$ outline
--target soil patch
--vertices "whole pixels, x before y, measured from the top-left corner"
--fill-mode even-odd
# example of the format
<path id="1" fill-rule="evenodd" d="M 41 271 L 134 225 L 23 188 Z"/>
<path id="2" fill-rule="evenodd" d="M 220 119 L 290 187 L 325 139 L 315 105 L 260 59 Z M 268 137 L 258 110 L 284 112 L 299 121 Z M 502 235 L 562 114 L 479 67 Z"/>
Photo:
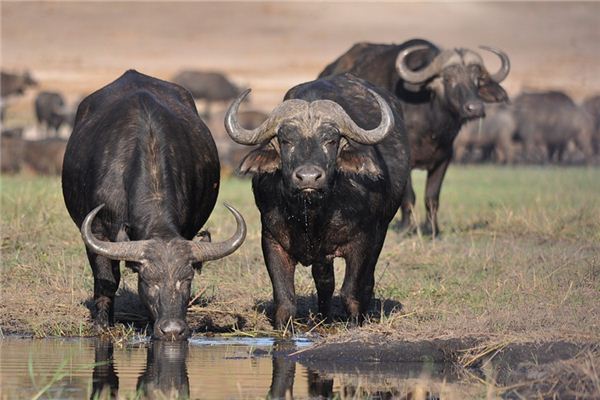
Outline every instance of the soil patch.
<path id="1" fill-rule="evenodd" d="M 597 372 L 600 362 L 600 343 L 578 343 L 562 341 L 546 342 L 500 343 L 473 337 L 412 341 L 388 341 L 384 336 L 375 339 L 370 337 L 368 342 L 354 339 L 346 342 L 324 343 L 290 354 L 291 359 L 324 376 L 338 374 L 354 374 L 405 379 L 427 376 L 432 381 L 458 383 L 475 380 L 490 386 L 499 395 L 506 398 L 534 397 L 545 398 L 593 398 L 600 395 L 600 383 Z"/>

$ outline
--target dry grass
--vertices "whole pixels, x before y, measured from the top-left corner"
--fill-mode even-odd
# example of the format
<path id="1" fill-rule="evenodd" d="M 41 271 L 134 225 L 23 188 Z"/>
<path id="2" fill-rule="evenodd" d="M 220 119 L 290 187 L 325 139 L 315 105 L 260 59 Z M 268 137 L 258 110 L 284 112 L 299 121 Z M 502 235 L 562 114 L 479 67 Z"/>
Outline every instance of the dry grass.
<path id="1" fill-rule="evenodd" d="M 352 334 L 384 333 L 394 338 L 415 339 L 439 337 L 508 335 L 526 340 L 557 339 L 597 340 L 600 329 L 600 203 L 600 171 L 595 169 L 477 168 L 453 167 L 449 172 L 442 199 L 441 221 L 444 234 L 440 240 L 432 241 L 418 236 L 405 238 L 393 231 L 389 232 L 376 272 L 376 294 L 370 322 L 360 329 L 351 329 Z M 38 335 L 90 335 L 89 312 L 85 305 L 92 293 L 92 277 L 77 230 L 64 209 L 58 179 L 26 176 L 3 177 L 2 182 L 2 296 L 0 300 L 0 324 L 3 332 Z M 239 252 L 225 259 L 206 264 L 194 283 L 195 298 L 188 317 L 195 332 L 253 335 L 274 334 L 268 318 L 271 306 L 271 288 L 260 250 L 260 225 L 248 181 L 229 179 L 223 182 L 219 203 L 227 200 L 245 214 L 249 227 L 248 238 Z M 289 329 L 295 332 L 312 332 L 339 340 L 351 332 L 343 319 L 332 325 L 319 324 L 311 315 L 317 308 L 309 269 L 298 266 L 296 285 L 299 301 L 300 319 Z M 124 268 L 121 295 L 117 301 L 117 320 L 143 325 L 147 317 L 135 295 L 136 275 Z M 233 231 L 234 222 L 220 203 L 207 225 L 214 239 L 226 237 Z M 338 286 L 343 276 L 343 261 L 336 260 L 335 267 Z M 422 193 L 423 175 L 417 173 L 417 194 Z M 341 317 L 339 298 L 334 311 Z"/>

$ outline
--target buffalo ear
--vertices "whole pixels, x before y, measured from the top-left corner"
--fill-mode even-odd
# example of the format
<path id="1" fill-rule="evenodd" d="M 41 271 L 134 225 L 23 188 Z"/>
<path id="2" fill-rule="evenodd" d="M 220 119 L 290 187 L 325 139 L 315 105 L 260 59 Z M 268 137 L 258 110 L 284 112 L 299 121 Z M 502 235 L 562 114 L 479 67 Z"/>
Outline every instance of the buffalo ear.
<path id="1" fill-rule="evenodd" d="M 479 87 L 478 92 L 479 97 L 485 102 L 493 103 L 502 102 L 508 102 L 508 94 L 497 82 L 489 81 Z"/>
<path id="2" fill-rule="evenodd" d="M 280 163 L 280 158 L 278 153 L 274 147 L 270 145 L 264 145 L 252 151 L 244 157 L 238 169 L 239 174 L 256 173 L 272 173 L 279 169 Z"/>
<path id="3" fill-rule="evenodd" d="M 339 171 L 347 173 L 363 175 L 370 177 L 372 179 L 377 179 L 383 176 L 383 172 L 380 168 L 374 161 L 368 152 L 361 151 L 350 145 L 346 145 L 341 150 L 338 156 L 337 163 L 337 167 Z"/>

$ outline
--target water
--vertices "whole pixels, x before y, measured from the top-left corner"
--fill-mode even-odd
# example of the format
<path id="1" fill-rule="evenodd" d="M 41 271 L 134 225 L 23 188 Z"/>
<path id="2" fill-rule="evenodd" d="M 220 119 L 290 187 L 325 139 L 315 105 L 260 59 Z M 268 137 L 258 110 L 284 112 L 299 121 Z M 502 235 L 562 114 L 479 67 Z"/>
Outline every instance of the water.
<path id="1" fill-rule="evenodd" d="M 191 398 L 195 399 L 318 398 L 380 398 L 401 397 L 410 393 L 413 398 L 437 398 L 431 390 L 443 393 L 446 388 L 434 388 L 436 384 L 446 385 L 446 378 L 439 378 L 422 390 L 423 396 L 415 396 L 414 389 L 418 389 L 425 369 L 429 376 L 438 374 L 435 366 L 416 365 L 413 373 L 391 367 L 377 366 L 367 371 L 348 364 L 337 372 L 321 372 L 313 365 L 309 368 L 294 362 L 282 355 L 301 350 L 311 343 L 307 340 L 279 341 L 268 338 L 251 339 L 237 338 L 233 339 L 219 338 L 195 339 L 182 343 L 140 341 L 118 344 L 98 339 L 33 339 L 5 338 L 0 341 L 0 399 L 29 399 L 33 398 L 72 399 L 93 398 L 95 393 L 100 398 Z"/>

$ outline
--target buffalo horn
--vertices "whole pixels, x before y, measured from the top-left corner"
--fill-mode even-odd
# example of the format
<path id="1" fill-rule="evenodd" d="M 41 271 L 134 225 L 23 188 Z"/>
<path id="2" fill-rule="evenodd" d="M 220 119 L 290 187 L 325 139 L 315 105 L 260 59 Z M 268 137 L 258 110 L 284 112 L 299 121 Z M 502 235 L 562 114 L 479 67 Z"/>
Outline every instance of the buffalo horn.
<path id="1" fill-rule="evenodd" d="M 99 255 L 115 260 L 120 260 L 138 262 L 143 258 L 143 250 L 151 241 L 147 240 L 128 242 L 119 242 L 103 241 L 96 238 L 92 232 L 91 228 L 93 220 L 97 214 L 106 204 L 101 204 L 88 213 L 81 226 L 81 232 L 82 238 L 87 247 L 93 252 Z"/>
<path id="2" fill-rule="evenodd" d="M 378 143 L 386 137 L 392 130 L 394 126 L 394 118 L 393 113 L 387 101 L 378 94 L 370 89 L 368 89 L 369 93 L 377 100 L 381 114 L 381 118 L 379 126 L 371 130 L 366 130 L 358 126 L 338 103 L 328 100 L 318 100 L 310 104 L 310 106 L 321 113 L 326 114 L 332 119 L 341 127 L 342 135 L 359 143 L 370 145 Z"/>
<path id="3" fill-rule="evenodd" d="M 225 118 L 225 128 L 230 137 L 237 143 L 245 145 L 255 145 L 267 140 L 275 136 L 277 123 L 285 116 L 290 115 L 305 107 L 306 102 L 299 100 L 289 100 L 285 101 L 275 108 L 270 115 L 261 125 L 254 129 L 249 130 L 242 127 L 239 123 L 237 116 L 239 106 L 246 96 L 250 93 L 251 89 L 247 89 L 232 103 L 227 111 Z"/>
<path id="4" fill-rule="evenodd" d="M 431 49 L 429 46 L 423 45 L 415 45 L 402 50 L 396 58 L 396 69 L 400 77 L 405 81 L 409 83 L 416 84 L 423 83 L 435 75 L 439 74 L 446 61 L 455 53 L 453 50 L 445 50 L 438 54 L 431 62 L 431 63 L 421 70 L 415 71 L 411 70 L 406 64 L 405 60 L 407 56 L 415 51 Z"/>
<path id="5" fill-rule="evenodd" d="M 502 82 L 508 75 L 510 71 L 510 60 L 507 54 L 501 50 L 493 47 L 487 46 L 480 46 L 481 49 L 489 51 L 497 55 L 501 60 L 501 66 L 499 70 L 495 74 L 491 75 L 491 79 L 497 83 Z"/>
<path id="6" fill-rule="evenodd" d="M 219 259 L 231 254 L 240 247 L 244 240 L 246 235 L 246 225 L 243 216 L 234 208 L 227 204 L 224 204 L 227 209 L 234 215 L 237 225 L 236 231 L 232 237 L 224 242 L 214 243 L 203 241 L 190 241 L 191 250 L 195 261 L 199 262 Z"/>

